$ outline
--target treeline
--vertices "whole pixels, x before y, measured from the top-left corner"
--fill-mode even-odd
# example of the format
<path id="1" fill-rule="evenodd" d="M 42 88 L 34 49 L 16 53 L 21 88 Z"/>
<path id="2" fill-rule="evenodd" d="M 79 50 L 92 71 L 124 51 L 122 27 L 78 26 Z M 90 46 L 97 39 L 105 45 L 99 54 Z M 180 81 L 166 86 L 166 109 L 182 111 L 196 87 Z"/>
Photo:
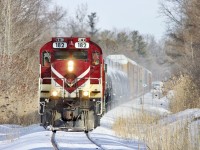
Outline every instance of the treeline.
<path id="1" fill-rule="evenodd" d="M 98 24 L 99 18 L 96 12 L 94 12 L 88 13 L 88 11 L 87 4 L 81 4 L 83 5 L 79 5 L 75 11 L 75 14 L 70 16 L 66 15 L 65 20 L 64 18 L 64 23 L 58 25 L 57 27 L 57 31 L 61 34 L 69 36 L 89 36 L 92 40 L 96 42 L 101 46 L 104 51 L 105 56 L 109 54 L 116 53 L 124 53 L 129 51 L 141 56 L 145 57 L 147 54 L 147 46 L 148 44 L 144 36 L 143 36 L 137 31 L 127 31 L 129 30 L 120 31 L 116 29 L 110 30 L 102 30 L 98 28 Z"/>
<path id="2" fill-rule="evenodd" d="M 166 53 L 169 57 L 173 65 L 173 74 L 177 74 L 171 81 L 170 87 L 176 91 L 174 102 L 175 107 L 181 104 L 181 107 L 177 111 L 183 110 L 189 108 L 200 107 L 200 80 L 199 76 L 200 72 L 200 17 L 200 0 L 166 0 L 161 2 L 161 12 L 166 18 L 168 26 L 168 37 L 165 43 L 166 49 Z"/>

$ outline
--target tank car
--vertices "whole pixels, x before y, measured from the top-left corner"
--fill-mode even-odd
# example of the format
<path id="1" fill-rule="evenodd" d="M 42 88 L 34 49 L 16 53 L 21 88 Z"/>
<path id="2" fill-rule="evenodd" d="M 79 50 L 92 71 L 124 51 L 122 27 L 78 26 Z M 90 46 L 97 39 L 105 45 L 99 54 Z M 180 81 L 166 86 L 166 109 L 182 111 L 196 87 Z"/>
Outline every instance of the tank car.
<path id="1" fill-rule="evenodd" d="M 93 129 L 99 125 L 99 121 L 105 110 L 105 101 L 104 97 L 105 91 L 105 69 L 103 57 L 102 50 L 97 44 L 93 42 L 87 37 L 53 37 L 51 41 L 47 42 L 40 50 L 40 66 L 39 89 L 39 113 L 41 117 L 41 125 L 45 127 L 50 126 L 54 128 L 60 128 L 71 129 L 80 128 L 86 131 Z"/>

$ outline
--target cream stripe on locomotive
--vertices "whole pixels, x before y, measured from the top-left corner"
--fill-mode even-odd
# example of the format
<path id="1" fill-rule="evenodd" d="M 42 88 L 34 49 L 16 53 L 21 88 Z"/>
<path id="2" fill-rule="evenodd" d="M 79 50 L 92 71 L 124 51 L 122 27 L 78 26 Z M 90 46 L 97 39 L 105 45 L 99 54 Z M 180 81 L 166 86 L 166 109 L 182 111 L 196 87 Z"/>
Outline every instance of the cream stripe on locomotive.
<path id="1" fill-rule="evenodd" d="M 89 73 L 90 69 L 90 67 L 88 67 L 88 69 L 83 73 L 79 76 L 77 82 Z"/>
<path id="2" fill-rule="evenodd" d="M 71 93 L 69 93 L 65 88 L 64 91 L 64 96 L 63 95 L 63 87 L 58 84 L 53 78 L 52 80 L 52 85 L 54 85 L 56 86 L 52 88 L 54 88 L 59 89 L 60 93 L 61 98 L 62 97 L 70 97 L 69 96 L 73 98 L 74 97 L 76 97 L 76 94 L 77 90 L 76 92 L 77 89 Z M 90 81 L 88 78 L 87 80 L 84 84 L 79 87 L 83 90 L 89 91 L 88 90 L 90 87 Z"/>
<path id="3" fill-rule="evenodd" d="M 90 67 L 88 67 L 88 69 L 79 76 L 78 75 L 77 80 L 75 80 L 71 83 L 73 84 L 68 85 L 70 84 L 67 85 L 72 86 L 85 76 L 89 73 L 90 69 Z M 51 68 L 52 71 L 58 78 L 63 79 L 64 79 L 64 78 L 60 73 L 55 70 L 55 67 L 54 69 L 52 65 Z"/>
<path id="4" fill-rule="evenodd" d="M 51 64 L 51 69 L 54 74 L 59 78 L 63 79 L 64 77 L 58 72 L 54 69 L 52 65 Z"/>

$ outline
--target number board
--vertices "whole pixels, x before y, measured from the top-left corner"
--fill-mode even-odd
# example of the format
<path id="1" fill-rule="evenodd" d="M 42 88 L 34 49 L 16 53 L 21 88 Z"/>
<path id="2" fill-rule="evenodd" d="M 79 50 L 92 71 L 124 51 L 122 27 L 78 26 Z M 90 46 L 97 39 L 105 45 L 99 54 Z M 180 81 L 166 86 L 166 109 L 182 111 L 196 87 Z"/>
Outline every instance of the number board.
<path id="1" fill-rule="evenodd" d="M 67 43 L 65 42 L 54 42 L 53 44 L 53 48 L 67 48 Z"/>
<path id="2" fill-rule="evenodd" d="M 89 43 L 85 42 L 76 42 L 75 44 L 75 48 L 81 48 L 86 49 L 84 48 L 89 48 Z"/>

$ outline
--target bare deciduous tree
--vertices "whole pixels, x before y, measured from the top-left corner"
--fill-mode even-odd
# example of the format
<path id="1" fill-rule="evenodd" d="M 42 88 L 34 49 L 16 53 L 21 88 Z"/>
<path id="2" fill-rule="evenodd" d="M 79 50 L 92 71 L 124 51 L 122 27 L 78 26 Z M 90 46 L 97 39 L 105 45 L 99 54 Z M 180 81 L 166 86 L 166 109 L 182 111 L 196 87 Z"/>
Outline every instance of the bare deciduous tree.
<path id="1" fill-rule="evenodd" d="M 88 35 L 87 30 L 88 29 L 86 17 L 87 15 L 87 8 L 88 10 L 87 4 L 83 4 L 79 5 L 77 9 L 75 11 L 75 16 L 70 16 L 66 19 L 67 25 L 66 23 L 66 28 L 63 28 L 63 33 L 64 31 L 65 35 L 72 36 L 86 36 Z"/>
<path id="2" fill-rule="evenodd" d="M 168 31 L 171 38 L 167 41 L 168 45 L 172 48 L 167 49 L 167 54 L 175 61 L 179 64 L 181 71 L 185 71 L 197 79 L 198 75 L 200 72 L 199 66 L 200 62 L 199 58 L 200 54 L 199 45 L 200 47 L 200 1 L 198 0 L 166 0 L 168 1 L 163 1 L 161 5 L 162 13 L 167 17 L 169 22 L 170 22 L 169 27 L 169 31 Z"/>
<path id="3" fill-rule="evenodd" d="M 55 19 L 52 17 L 53 12 L 49 11 L 48 7 L 50 3 L 50 0 L 36 0 L 32 1 L 22 0 L 0 0 L 0 54 L 0 73 L 0 89 L 2 92 L 0 96 L 0 108 L 5 108 L 1 106 L 7 106 L 5 114 L 3 113 L 1 117 L 6 118 L 8 122 L 8 120 L 13 117 L 16 116 L 25 115 L 22 108 L 23 104 L 26 104 L 27 108 L 26 113 L 30 113 L 37 109 L 37 94 L 38 68 L 38 59 L 38 52 L 41 45 L 49 39 L 52 29 L 51 27 L 56 24 L 51 20 Z M 55 15 L 57 21 L 63 17 Z M 19 119 L 15 121 L 19 123 Z M 32 107 L 27 107 L 29 106 L 34 106 Z"/>
<path id="4" fill-rule="evenodd" d="M 175 67 L 174 71 L 182 74 L 176 80 L 181 80 L 188 83 L 180 84 L 179 89 L 176 89 L 176 85 L 173 86 L 177 93 L 174 101 L 178 101 L 177 95 L 183 95 L 180 99 L 184 104 L 184 109 L 198 107 L 200 104 L 200 89 L 199 84 L 200 86 L 200 80 L 199 76 L 200 72 L 200 18 L 200 0 L 167 0 L 162 2 L 161 7 L 162 13 L 167 17 L 168 21 L 169 28 L 168 33 L 169 33 L 169 37 L 166 42 L 167 49 L 166 50 L 167 55 L 169 56 L 174 63 L 176 68 Z M 180 106 L 177 103 L 176 106 Z"/>

